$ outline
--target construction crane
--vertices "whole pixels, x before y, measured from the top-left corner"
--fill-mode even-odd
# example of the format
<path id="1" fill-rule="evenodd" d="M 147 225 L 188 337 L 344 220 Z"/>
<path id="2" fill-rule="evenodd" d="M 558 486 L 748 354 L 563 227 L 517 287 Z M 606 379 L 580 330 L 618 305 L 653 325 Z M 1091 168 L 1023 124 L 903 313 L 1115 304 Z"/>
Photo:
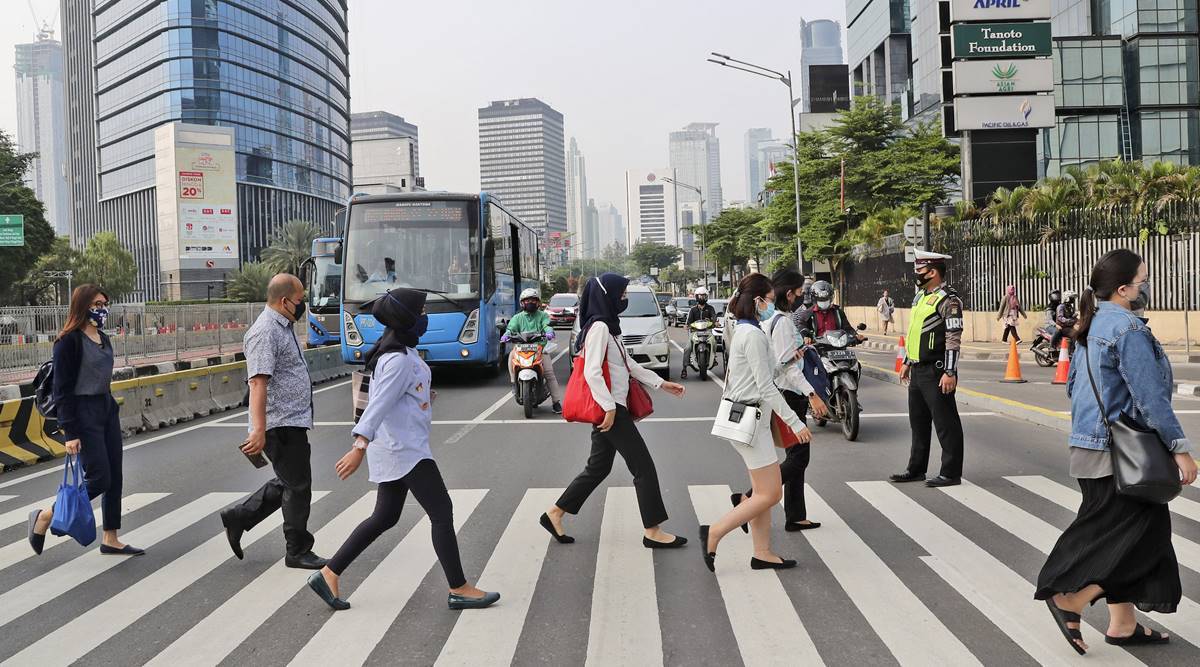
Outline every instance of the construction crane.
<path id="1" fill-rule="evenodd" d="M 54 32 L 53 24 L 57 20 L 59 8 L 56 3 L 55 12 L 49 21 L 41 21 L 34 6 L 33 0 L 27 0 L 27 4 L 29 8 L 37 30 L 36 36 L 39 41 L 53 38 Z"/>

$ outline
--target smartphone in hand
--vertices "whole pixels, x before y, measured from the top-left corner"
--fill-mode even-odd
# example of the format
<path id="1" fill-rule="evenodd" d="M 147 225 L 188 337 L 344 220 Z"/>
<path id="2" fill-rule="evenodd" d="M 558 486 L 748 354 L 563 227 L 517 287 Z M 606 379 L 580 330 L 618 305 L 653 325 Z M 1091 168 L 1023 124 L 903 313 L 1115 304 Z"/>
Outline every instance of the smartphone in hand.
<path id="1" fill-rule="evenodd" d="M 239 452 L 243 453 L 252 465 L 256 468 L 262 468 L 268 465 L 269 462 L 265 455 L 261 452 L 253 455 L 247 454 L 240 449 L 244 443 L 237 445 Z"/>

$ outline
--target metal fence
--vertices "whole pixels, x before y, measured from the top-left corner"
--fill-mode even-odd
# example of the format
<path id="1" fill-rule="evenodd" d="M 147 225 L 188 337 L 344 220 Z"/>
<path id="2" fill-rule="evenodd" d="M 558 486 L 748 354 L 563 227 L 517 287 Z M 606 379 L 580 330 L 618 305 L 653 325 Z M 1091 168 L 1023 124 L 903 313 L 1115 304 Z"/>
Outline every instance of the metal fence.
<path id="1" fill-rule="evenodd" d="M 154 306 L 136 304 L 113 304 L 104 332 L 112 339 L 118 366 L 170 362 L 179 360 L 241 351 L 245 332 L 265 307 L 261 303 Z M 53 343 L 66 320 L 67 307 L 0 307 L 0 384 L 27 379 L 45 361 L 50 358 Z M 295 326 L 302 341 L 308 324 L 303 317 Z"/>

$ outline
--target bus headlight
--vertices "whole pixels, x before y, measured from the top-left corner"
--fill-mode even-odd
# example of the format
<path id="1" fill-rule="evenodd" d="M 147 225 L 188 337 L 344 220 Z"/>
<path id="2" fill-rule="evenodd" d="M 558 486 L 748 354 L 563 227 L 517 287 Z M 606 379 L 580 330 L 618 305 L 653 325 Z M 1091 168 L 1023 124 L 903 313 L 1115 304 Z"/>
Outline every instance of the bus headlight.
<path id="1" fill-rule="evenodd" d="M 349 312 L 343 310 L 343 321 L 346 333 L 346 341 L 348 345 L 356 347 L 363 345 L 363 340 L 356 326 L 352 317 Z"/>
<path id="2" fill-rule="evenodd" d="M 459 342 L 465 344 L 473 344 L 478 341 L 479 329 L 479 310 L 475 309 L 469 315 L 460 333 Z"/>

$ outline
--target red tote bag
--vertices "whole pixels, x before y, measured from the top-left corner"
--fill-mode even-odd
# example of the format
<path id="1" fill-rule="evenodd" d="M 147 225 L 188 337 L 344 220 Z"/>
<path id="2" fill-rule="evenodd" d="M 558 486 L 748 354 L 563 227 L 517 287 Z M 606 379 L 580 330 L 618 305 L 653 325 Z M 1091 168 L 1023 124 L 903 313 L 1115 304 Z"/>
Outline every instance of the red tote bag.
<path id="1" fill-rule="evenodd" d="M 603 423 L 606 413 L 595 400 L 584 376 L 585 357 L 581 354 L 575 358 L 572 370 L 563 399 L 563 416 L 566 421 L 596 425 Z M 653 402 L 645 387 L 630 375 L 627 408 L 634 421 L 639 421 L 653 413 Z M 606 362 L 601 367 L 606 386 L 612 387 Z M 624 359 L 628 370 L 628 359 Z"/>

